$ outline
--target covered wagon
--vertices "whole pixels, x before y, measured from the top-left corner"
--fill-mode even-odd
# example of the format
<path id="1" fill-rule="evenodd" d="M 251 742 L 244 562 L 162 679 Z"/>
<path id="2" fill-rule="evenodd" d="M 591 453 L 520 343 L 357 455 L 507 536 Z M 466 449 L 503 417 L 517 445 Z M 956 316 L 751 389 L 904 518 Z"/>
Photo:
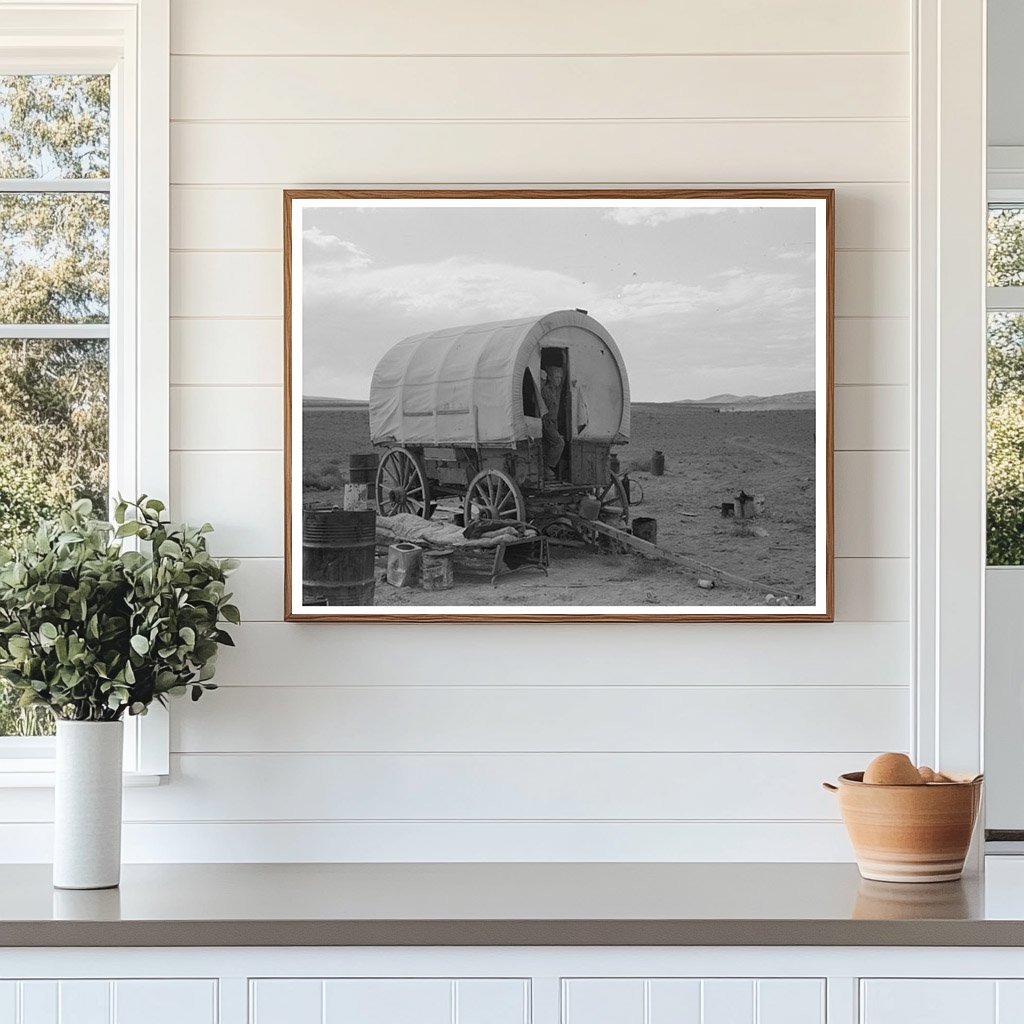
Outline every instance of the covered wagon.
<path id="1" fill-rule="evenodd" d="M 407 338 L 390 349 L 379 362 L 372 377 L 369 402 L 371 442 L 383 450 L 375 480 L 379 515 L 411 512 L 429 519 L 440 499 L 460 498 L 467 525 L 477 518 L 529 522 L 552 533 L 569 510 L 575 512 L 584 502 L 588 515 L 625 528 L 629 518 L 628 496 L 622 479 L 610 471 L 611 447 L 629 443 L 630 407 L 628 378 L 620 351 L 605 327 L 581 310 L 561 310 L 543 316 L 449 328 Z M 564 443 L 564 452 L 550 465 L 552 425 Z M 553 394 L 559 366 L 564 378 L 555 400 L 545 403 L 542 391 Z M 546 412 L 549 440 L 545 442 Z"/>

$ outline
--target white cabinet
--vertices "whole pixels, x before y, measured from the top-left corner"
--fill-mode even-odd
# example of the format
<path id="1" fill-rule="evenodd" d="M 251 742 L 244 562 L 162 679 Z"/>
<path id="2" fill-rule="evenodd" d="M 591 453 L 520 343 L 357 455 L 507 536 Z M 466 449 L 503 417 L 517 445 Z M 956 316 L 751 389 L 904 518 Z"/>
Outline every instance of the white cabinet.
<path id="1" fill-rule="evenodd" d="M 563 1024 L 825 1024 L 825 984 L 823 979 L 686 979 L 652 978 L 648 979 L 566 979 L 563 983 Z"/>
<path id="2" fill-rule="evenodd" d="M 453 1024 L 520 1024 L 529 1019 L 529 982 L 524 979 L 377 978 L 372 979 L 253 979 L 250 984 L 250 1024 Z"/>
<path id="3" fill-rule="evenodd" d="M 89 980 L 50 980 L 0 981 L 0 1024 L 217 1024 L 217 982 L 211 979 L 137 980 Z"/>
<path id="4" fill-rule="evenodd" d="M 861 988 L 861 1024 L 994 1024 L 1021 1024 L 1024 1020 L 1024 980 L 944 979 L 883 980 L 863 980 Z"/>

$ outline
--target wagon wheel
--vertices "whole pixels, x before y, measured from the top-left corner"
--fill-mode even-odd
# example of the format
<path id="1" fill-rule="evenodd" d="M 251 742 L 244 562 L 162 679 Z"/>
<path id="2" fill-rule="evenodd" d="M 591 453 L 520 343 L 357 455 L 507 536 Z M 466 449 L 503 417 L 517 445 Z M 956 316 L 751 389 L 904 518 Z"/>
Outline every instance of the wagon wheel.
<path id="1" fill-rule="evenodd" d="M 394 448 L 387 451 L 379 464 L 376 480 L 376 498 L 378 511 L 381 516 L 390 516 L 399 513 L 410 513 L 428 520 L 433 511 L 428 480 L 419 461 L 413 453 L 405 448 Z"/>
<path id="2" fill-rule="evenodd" d="M 464 505 L 464 516 L 466 525 L 477 519 L 491 520 L 502 519 L 513 521 L 526 521 L 525 501 L 521 490 L 515 480 L 501 470 L 488 469 L 481 472 L 472 480 L 467 488 Z"/>
<path id="3" fill-rule="evenodd" d="M 601 505 L 598 518 L 609 525 L 624 530 L 628 528 L 630 520 L 629 499 L 621 477 L 615 474 L 610 474 L 610 480 L 606 485 L 593 488 L 589 493 L 598 499 Z"/>

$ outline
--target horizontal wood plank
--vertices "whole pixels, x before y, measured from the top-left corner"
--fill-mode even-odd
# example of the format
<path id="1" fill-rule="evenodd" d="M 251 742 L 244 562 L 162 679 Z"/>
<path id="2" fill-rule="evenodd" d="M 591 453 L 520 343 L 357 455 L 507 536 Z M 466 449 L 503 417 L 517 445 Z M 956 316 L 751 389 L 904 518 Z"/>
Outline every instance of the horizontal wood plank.
<path id="1" fill-rule="evenodd" d="M 709 685 L 592 687 L 559 685 L 550 679 L 544 687 L 514 687 L 346 685 L 342 687 L 289 685 L 286 699 L 298 713 L 280 715 L 281 691 L 266 687 L 225 686 L 198 703 L 179 706 L 173 718 L 171 748 L 174 753 L 315 752 L 633 752 L 730 752 L 843 751 L 862 746 L 881 750 L 900 747 L 908 728 L 909 699 L 904 687 L 723 686 L 719 677 L 699 680 Z"/>
<path id="2" fill-rule="evenodd" d="M 281 387 L 229 386 L 171 387 L 170 392 L 170 438 L 172 450 L 283 450 L 284 436 L 283 413 L 283 391 Z"/>
<path id="3" fill-rule="evenodd" d="M 908 450 L 910 441 L 910 401 L 909 388 L 905 386 L 842 386 L 835 389 L 835 446 L 837 451 Z"/>
<path id="4" fill-rule="evenodd" d="M 908 558 L 836 558 L 835 565 L 836 620 L 846 622 L 863 622 L 906 621 L 910 619 L 911 608 L 910 599 L 911 564 Z"/>
<path id="5" fill-rule="evenodd" d="M 791 181 L 806 180 L 906 182 L 909 177 L 908 123 L 901 121 L 653 121 L 524 122 L 262 123 L 176 123 L 171 125 L 171 182 L 175 184 L 338 184 L 362 182 L 392 183 L 599 182 L 713 182 L 742 185 L 754 180 Z"/>
<path id="6" fill-rule="evenodd" d="M 876 685 L 906 687 L 910 679 L 910 632 L 907 623 L 778 623 L 574 624 L 570 626 L 479 624 L 330 624 L 269 622 L 247 623 L 235 631 L 238 647 L 220 652 L 217 677 L 220 683 L 260 686 L 371 684 L 509 686 L 544 685 L 553 680 L 567 686 L 677 684 L 721 677 L 727 663 L 729 678 L 742 680 L 745 685 L 836 686 Z M 525 653 L 526 666 L 519 658 L 492 655 L 512 647 Z M 392 651 L 396 663 L 384 670 L 381 666 Z M 672 652 L 662 661 L 661 651 Z"/>
<path id="7" fill-rule="evenodd" d="M 215 386 L 261 386 L 282 384 L 284 363 L 283 324 L 281 319 L 255 320 L 172 320 L 170 326 L 170 385 Z"/>
<path id="8" fill-rule="evenodd" d="M 912 344 L 910 321 L 906 318 L 839 318 L 835 323 L 835 383 L 842 385 L 908 385 L 910 381 L 910 368 Z"/>
<path id="9" fill-rule="evenodd" d="M 278 556 L 283 554 L 283 455 L 279 452 L 171 452 L 171 514 L 178 519 L 195 524 L 209 521 L 217 527 L 210 539 L 211 548 L 220 555 Z"/>
<path id="10" fill-rule="evenodd" d="M 465 0 L 445 0 L 426 9 L 416 0 L 392 0 L 387 4 L 339 4 L 331 0 L 296 0 L 284 7 L 275 0 L 251 0 L 241 15 L 236 0 L 175 0 L 171 20 L 171 46 L 174 53 L 412 54 L 593 53 L 833 52 L 906 51 L 910 44 L 911 6 L 904 0 L 835 0 L 824 6 L 819 0 L 790 0 L 766 5 L 760 0 L 723 0 L 713 5 L 695 6 L 664 0 L 625 6 L 609 0 L 566 0 L 554 5 L 541 0 L 529 0 L 505 7 Z"/>
<path id="11" fill-rule="evenodd" d="M 910 461 L 908 452 L 861 452 L 850 451 L 835 453 L 835 554 L 841 557 L 907 558 L 910 554 Z"/>
<path id="12" fill-rule="evenodd" d="M 858 54 L 854 55 L 717 56 L 537 56 L 409 57 L 403 58 L 259 56 L 174 57 L 171 64 L 171 116 L 173 120 L 509 119 L 666 118 L 780 118 L 905 117 L 909 106 L 909 63 L 903 54 Z"/>
<path id="13" fill-rule="evenodd" d="M 123 856 L 129 863 L 296 863 L 335 863 L 340 855 L 350 862 L 462 862 L 507 860 L 513 855 L 527 861 L 730 862 L 772 861 L 845 862 L 851 859 L 851 847 L 842 823 L 837 821 L 761 822 L 444 822 L 130 822 L 123 829 Z M 48 821 L 23 824 L 0 823 L 0 864 L 52 861 L 52 826 Z"/>
<path id="14" fill-rule="evenodd" d="M 282 186 L 258 186 L 176 185 L 171 190 L 171 244 L 174 249 L 228 250 L 237 249 L 265 249 L 280 251 L 282 243 Z M 837 188 L 836 205 L 837 247 L 855 249 L 907 249 L 909 233 L 909 190 L 906 184 L 847 183 Z M 824 188 L 833 186 L 831 182 L 792 182 L 785 187 L 802 188 Z M 779 183 L 755 183 L 750 187 L 779 188 Z"/>
<path id="15" fill-rule="evenodd" d="M 125 792 L 125 820 L 238 821 L 281 820 L 416 820 L 541 819 L 629 820 L 832 819 L 838 814 L 834 796 L 821 790 L 818 782 L 867 763 L 877 751 L 846 753 L 722 754 L 387 754 L 175 755 L 170 758 L 176 785 Z"/>

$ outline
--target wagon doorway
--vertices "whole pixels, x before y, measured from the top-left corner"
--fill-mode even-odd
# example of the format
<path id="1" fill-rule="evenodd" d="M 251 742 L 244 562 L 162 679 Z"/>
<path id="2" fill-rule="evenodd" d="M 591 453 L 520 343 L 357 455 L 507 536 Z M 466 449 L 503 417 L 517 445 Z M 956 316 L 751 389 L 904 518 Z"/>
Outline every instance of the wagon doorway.
<path id="1" fill-rule="evenodd" d="M 541 364 L 542 376 L 545 382 L 542 392 L 547 406 L 557 405 L 558 410 L 556 422 L 558 432 L 564 443 L 562 455 L 555 469 L 556 476 L 561 480 L 571 482 L 569 471 L 571 464 L 569 456 L 573 435 L 570 391 L 568 382 L 570 373 L 568 349 L 563 347 L 547 347 L 541 349 Z M 561 383 L 556 392 L 554 387 L 559 371 L 561 375 Z"/>

